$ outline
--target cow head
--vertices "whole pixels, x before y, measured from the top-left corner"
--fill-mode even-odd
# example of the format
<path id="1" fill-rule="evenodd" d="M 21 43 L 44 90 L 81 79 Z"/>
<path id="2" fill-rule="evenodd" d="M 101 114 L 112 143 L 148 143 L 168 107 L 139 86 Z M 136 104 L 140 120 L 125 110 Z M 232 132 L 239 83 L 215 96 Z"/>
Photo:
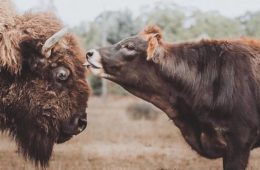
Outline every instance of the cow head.
<path id="1" fill-rule="evenodd" d="M 97 49 L 93 49 L 87 52 L 87 58 L 88 62 L 86 62 L 85 66 L 89 67 L 92 72 L 97 75 L 111 80 L 119 84 L 128 89 L 130 88 L 152 90 L 151 88 L 157 88 L 158 84 L 157 83 L 160 72 L 160 68 L 156 64 L 159 58 L 164 56 L 164 48 L 162 44 L 162 36 L 161 32 L 159 28 L 154 26 L 149 26 L 142 32 L 138 35 L 131 37 L 125 39 L 119 42 L 114 45 L 102 48 Z"/>
<path id="2" fill-rule="evenodd" d="M 62 27 L 59 22 L 53 15 L 45 14 L 34 15 L 30 14 L 21 19 L 23 24 L 14 28 L 7 28 L 2 34 L 0 48 L 0 61 L 1 65 L 0 78 L 1 97 L 0 104 L 0 129 L 9 131 L 18 144 L 20 152 L 27 158 L 42 166 L 46 166 L 50 158 L 55 143 L 63 143 L 84 130 L 87 124 L 86 115 L 86 111 L 89 89 L 86 79 L 86 72 L 83 66 L 84 60 L 84 53 L 74 35 L 68 33 L 66 29 L 61 29 Z"/>
<path id="3" fill-rule="evenodd" d="M 166 112 L 168 99 L 169 94 L 168 89 L 171 89 L 169 84 L 164 78 L 160 64 L 157 63 L 162 61 L 160 60 L 167 56 L 166 48 L 167 50 L 167 44 L 163 42 L 161 32 L 159 28 L 155 26 L 148 26 L 144 31 L 135 36 L 127 38 L 115 44 L 110 46 L 97 49 L 93 49 L 88 51 L 86 56 L 88 61 L 84 64 L 96 75 L 110 80 L 120 85 L 127 90 L 133 94 L 156 105 L 158 107 L 162 109 Z M 158 100 L 162 95 L 166 98 L 165 102 L 158 103 L 158 101 L 163 101 L 163 99 Z"/>

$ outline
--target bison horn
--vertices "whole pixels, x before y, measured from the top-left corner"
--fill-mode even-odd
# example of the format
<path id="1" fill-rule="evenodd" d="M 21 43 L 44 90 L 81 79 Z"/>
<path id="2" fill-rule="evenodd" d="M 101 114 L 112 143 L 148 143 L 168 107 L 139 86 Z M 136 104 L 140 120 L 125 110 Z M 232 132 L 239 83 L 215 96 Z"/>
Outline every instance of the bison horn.
<path id="1" fill-rule="evenodd" d="M 42 48 L 42 51 L 41 51 L 43 55 L 45 55 L 47 58 L 50 57 L 51 53 L 51 50 L 56 43 L 68 32 L 68 28 L 64 27 L 66 28 L 64 28 L 57 32 L 48 39 L 47 39 Z"/>

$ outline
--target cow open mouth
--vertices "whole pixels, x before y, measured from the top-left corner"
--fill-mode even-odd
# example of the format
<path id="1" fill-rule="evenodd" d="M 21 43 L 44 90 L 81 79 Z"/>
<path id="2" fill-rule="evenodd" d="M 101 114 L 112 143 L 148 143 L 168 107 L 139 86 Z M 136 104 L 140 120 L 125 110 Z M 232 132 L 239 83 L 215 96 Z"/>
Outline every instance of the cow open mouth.
<path id="1" fill-rule="evenodd" d="M 116 79 L 116 77 L 114 77 L 114 76 L 107 73 L 105 71 L 101 62 L 101 57 L 99 53 L 95 50 L 91 50 L 87 52 L 86 57 L 87 60 L 86 63 L 83 64 L 83 66 L 87 67 L 93 74 L 102 78 L 108 79 L 112 81 Z"/>
<path id="2" fill-rule="evenodd" d="M 101 77 L 103 77 L 102 74 L 103 76 L 104 72 L 102 65 L 98 62 L 92 59 L 87 59 L 87 61 L 82 65 L 88 68 L 94 75 Z"/>
<path id="3" fill-rule="evenodd" d="M 84 65 L 85 66 L 88 68 L 101 69 L 102 67 L 98 65 L 96 64 L 98 63 L 92 63 L 88 58 L 87 61 Z"/>
<path id="4" fill-rule="evenodd" d="M 94 50 L 92 51 L 87 52 L 86 56 L 87 62 L 83 65 L 86 66 L 87 68 L 102 69 L 101 58 L 100 54 Z"/>
<path id="5" fill-rule="evenodd" d="M 96 75 L 99 76 L 103 73 L 104 73 L 103 67 L 101 61 L 101 57 L 99 53 L 95 50 L 92 50 L 88 51 L 86 55 L 86 59 L 87 61 L 83 65 L 89 69 L 90 69 L 91 72 Z"/>
<path id="6" fill-rule="evenodd" d="M 86 66 L 88 68 L 101 69 L 101 67 L 96 65 L 93 63 L 90 62 L 92 61 L 87 60 L 88 62 L 83 65 Z"/>

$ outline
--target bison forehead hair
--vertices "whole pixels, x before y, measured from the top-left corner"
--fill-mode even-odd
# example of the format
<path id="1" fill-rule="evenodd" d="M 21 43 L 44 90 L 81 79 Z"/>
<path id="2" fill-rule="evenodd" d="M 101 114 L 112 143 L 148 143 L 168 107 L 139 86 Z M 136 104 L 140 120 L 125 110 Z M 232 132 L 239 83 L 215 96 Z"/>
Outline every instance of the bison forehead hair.
<path id="1" fill-rule="evenodd" d="M 83 67 L 84 53 L 77 40 L 74 35 L 68 33 L 50 48 L 47 54 L 42 53 L 42 49 L 46 41 L 63 27 L 60 21 L 52 13 L 26 13 L 22 15 L 18 15 L 14 12 L 10 12 L 7 1 L 0 1 L 0 17 L 0 112 L 0 129 L 7 132 L 14 138 L 18 145 L 19 151 L 28 159 L 34 161 L 36 165 L 47 166 L 52 153 L 54 143 L 62 143 L 83 130 L 77 128 L 80 124 L 84 130 L 86 123 L 84 119 L 86 116 L 85 110 L 86 110 L 89 91 L 88 85 L 86 81 L 86 73 Z"/>

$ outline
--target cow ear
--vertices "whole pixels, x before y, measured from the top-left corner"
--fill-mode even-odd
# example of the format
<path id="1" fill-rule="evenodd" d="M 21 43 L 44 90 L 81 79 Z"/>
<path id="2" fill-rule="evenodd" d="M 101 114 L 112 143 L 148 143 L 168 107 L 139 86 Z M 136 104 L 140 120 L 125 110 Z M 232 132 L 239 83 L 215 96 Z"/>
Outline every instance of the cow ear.
<path id="1" fill-rule="evenodd" d="M 148 39 L 147 55 L 147 59 L 148 61 L 152 59 L 153 61 L 158 62 L 158 59 L 162 57 L 164 55 L 164 51 L 162 47 L 161 41 L 162 37 L 160 33 L 156 33 L 151 35 L 150 35 Z"/>
<path id="2" fill-rule="evenodd" d="M 20 32 L 16 30 L 11 30 L 7 32 L 0 32 L 0 68 L 2 67 L 7 70 L 11 73 L 13 74 L 17 74 L 21 69 L 21 57 L 20 48 L 19 44 L 21 36 Z"/>

